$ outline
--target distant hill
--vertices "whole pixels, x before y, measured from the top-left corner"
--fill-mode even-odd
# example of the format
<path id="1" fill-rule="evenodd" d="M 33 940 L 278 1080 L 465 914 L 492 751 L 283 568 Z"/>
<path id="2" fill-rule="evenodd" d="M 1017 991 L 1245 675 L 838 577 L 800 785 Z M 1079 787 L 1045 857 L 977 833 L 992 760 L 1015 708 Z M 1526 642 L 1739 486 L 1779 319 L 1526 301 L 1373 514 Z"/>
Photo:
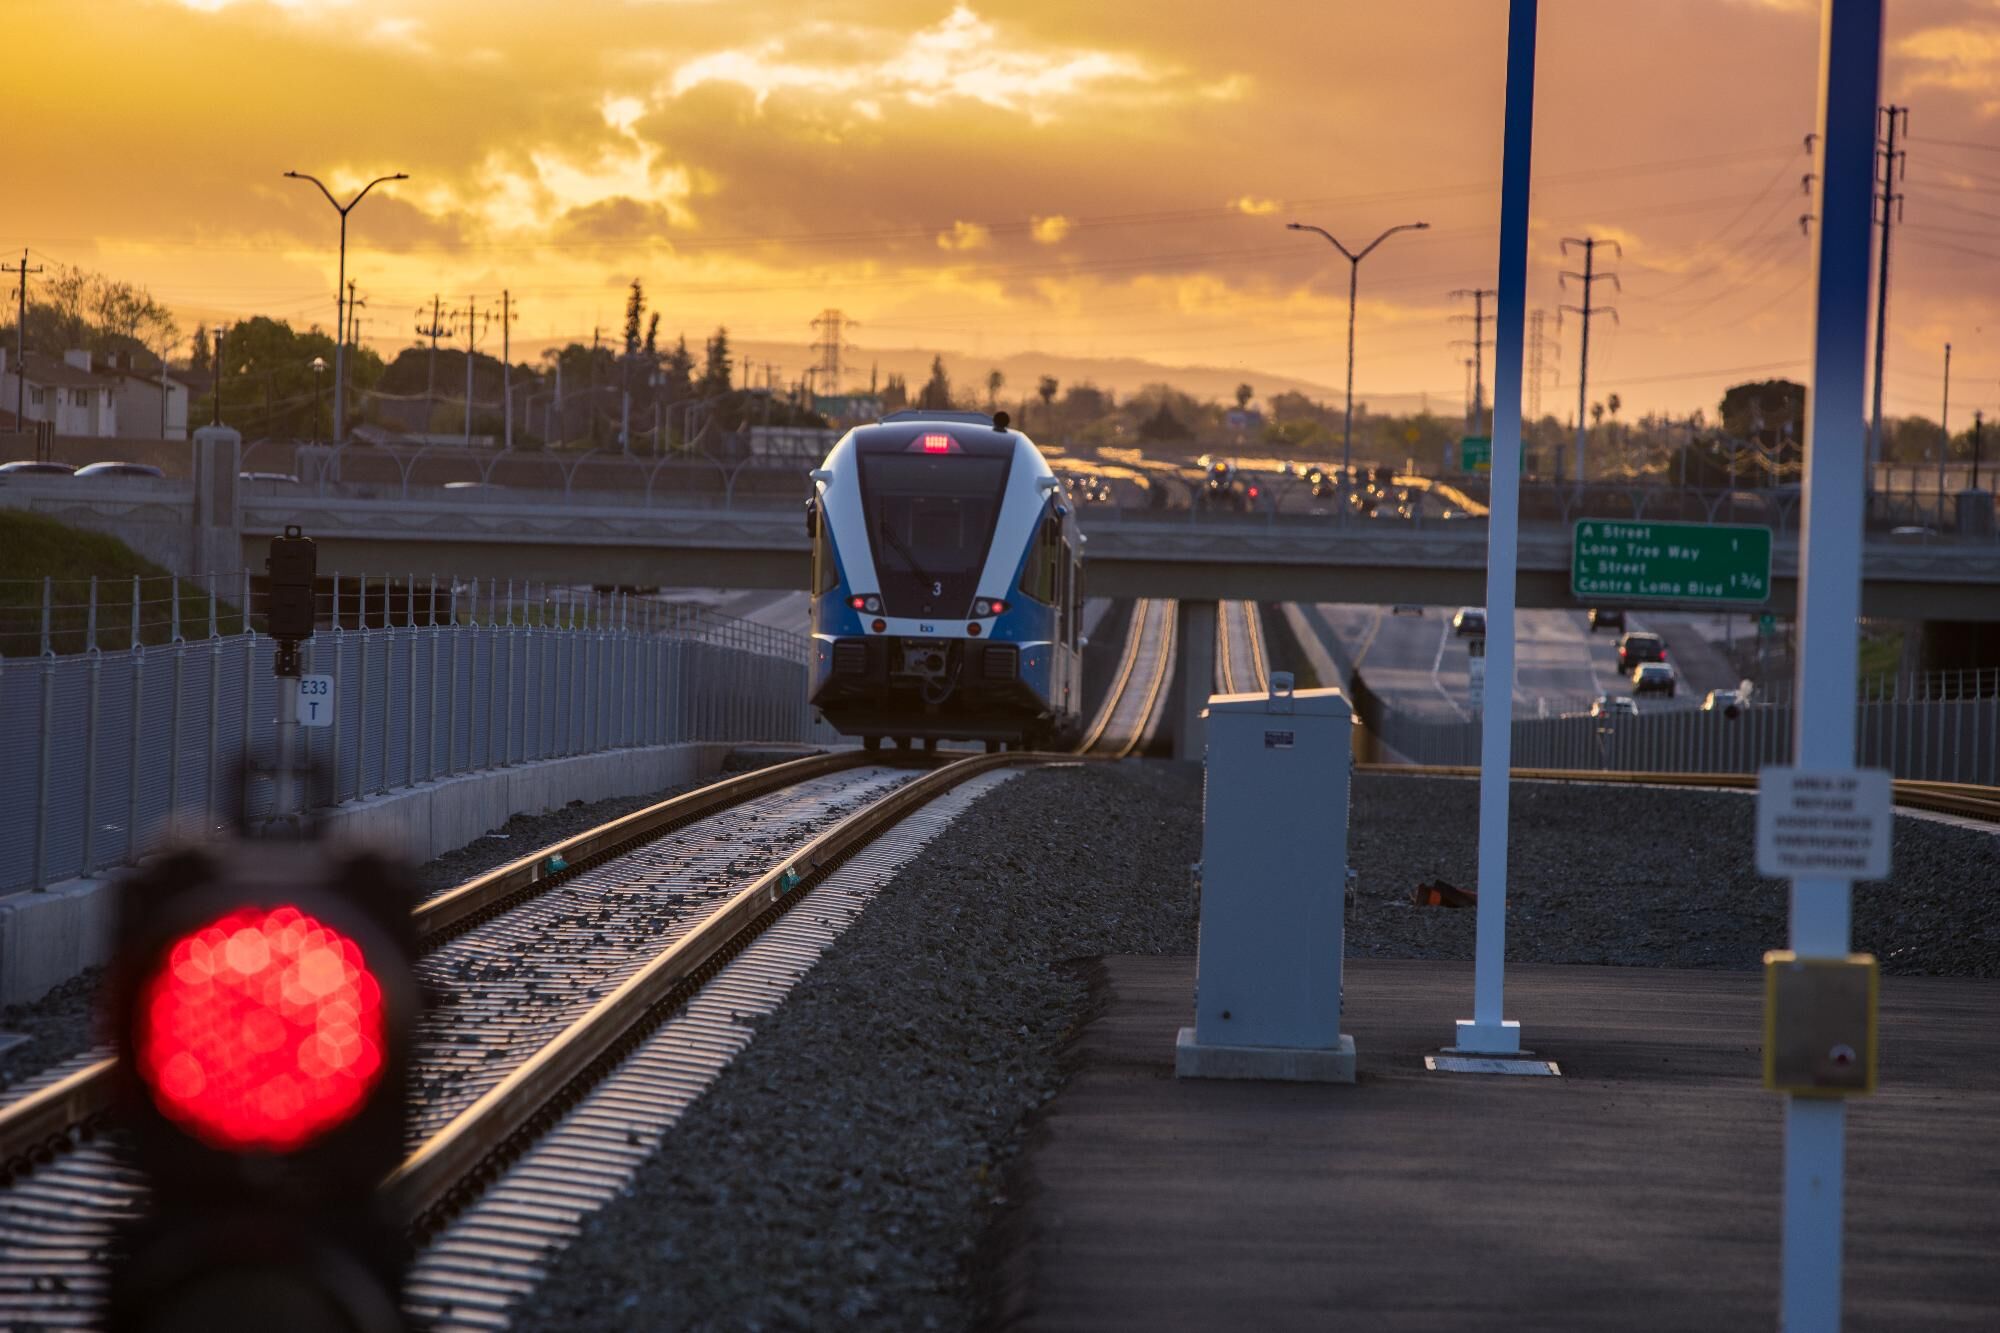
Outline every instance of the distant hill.
<path id="1" fill-rule="evenodd" d="M 879 378 L 901 373 L 913 393 L 929 376 L 932 357 L 941 354 L 955 391 L 984 398 L 987 372 L 998 368 L 1006 377 L 1002 403 L 1017 408 L 1023 394 L 1031 395 L 1041 375 L 1054 375 L 1063 387 L 1085 381 L 1115 392 L 1121 400 L 1148 384 L 1164 382 L 1200 400 L 1230 401 L 1239 382 L 1251 384 L 1260 403 L 1279 392 L 1297 392 L 1335 405 L 1343 391 L 1336 384 L 1265 373 L 1249 366 L 1170 365 L 1134 357 L 1086 357 L 1028 352 L 997 356 L 971 353 L 948 347 L 879 347 L 857 344 L 846 359 L 843 388 L 850 392 L 867 389 L 872 367 Z M 745 363 L 775 363 L 787 384 L 818 359 L 807 343 L 751 341 L 734 343 L 738 383 L 743 383 Z M 1365 400 L 1372 409 L 1397 413 L 1415 411 L 1422 405 L 1420 394 L 1393 394 Z M 1332 370 L 1339 371 L 1339 347 L 1329 352 Z M 521 359 L 534 360 L 539 347 Z M 1445 411 L 1457 411 L 1455 404 L 1444 404 Z"/>

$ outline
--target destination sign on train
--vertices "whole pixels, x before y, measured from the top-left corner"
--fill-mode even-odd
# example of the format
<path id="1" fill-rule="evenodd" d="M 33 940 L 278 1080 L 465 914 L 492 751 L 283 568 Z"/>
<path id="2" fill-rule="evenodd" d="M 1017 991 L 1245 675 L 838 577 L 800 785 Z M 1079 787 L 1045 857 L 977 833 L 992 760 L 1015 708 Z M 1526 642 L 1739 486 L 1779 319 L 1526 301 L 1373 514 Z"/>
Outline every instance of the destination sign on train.
<path id="1" fill-rule="evenodd" d="M 1771 582 L 1771 530 L 1761 525 L 1689 523 L 1587 519 L 1575 523 L 1572 550 L 1571 587 L 1579 598 L 1598 600 L 1650 599 L 1760 605 L 1768 600 Z"/>

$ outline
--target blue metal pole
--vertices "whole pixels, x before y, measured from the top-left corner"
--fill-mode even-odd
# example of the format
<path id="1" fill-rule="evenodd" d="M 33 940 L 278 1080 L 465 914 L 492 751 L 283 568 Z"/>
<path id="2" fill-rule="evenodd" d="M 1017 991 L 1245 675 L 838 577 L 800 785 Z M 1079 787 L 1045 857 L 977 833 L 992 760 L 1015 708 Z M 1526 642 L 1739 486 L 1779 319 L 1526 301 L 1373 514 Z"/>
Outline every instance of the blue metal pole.
<path id="1" fill-rule="evenodd" d="M 1495 336 L 1495 385 L 1486 605 L 1486 672 L 1483 691 L 1474 1018 L 1458 1021 L 1455 1045 L 1461 1050 L 1505 1055 L 1520 1051 L 1520 1024 L 1504 1019 L 1504 964 L 1512 694 L 1514 681 L 1516 584 L 1521 436 L 1521 404 L 1538 0 L 1511 0 L 1509 12 L 1499 263 Z"/>
<path id="2" fill-rule="evenodd" d="M 1801 769 L 1853 769 L 1858 665 L 1856 647 L 1866 450 L 1864 428 L 1874 160 L 1881 60 L 1882 0 L 1827 0 L 1823 7 L 1819 88 L 1824 165 L 1816 261 L 1813 373 L 1810 394 L 1800 549 L 1799 637 L 1795 762 Z M 1790 1097 L 1785 1118 L 1781 1327 L 1794 1333 L 1840 1327 L 1845 1109 L 1841 1100 Z M 1850 882 L 1841 878 L 1799 877 L 1791 888 L 1791 946 L 1801 956 L 1845 956 L 1849 947 Z"/>

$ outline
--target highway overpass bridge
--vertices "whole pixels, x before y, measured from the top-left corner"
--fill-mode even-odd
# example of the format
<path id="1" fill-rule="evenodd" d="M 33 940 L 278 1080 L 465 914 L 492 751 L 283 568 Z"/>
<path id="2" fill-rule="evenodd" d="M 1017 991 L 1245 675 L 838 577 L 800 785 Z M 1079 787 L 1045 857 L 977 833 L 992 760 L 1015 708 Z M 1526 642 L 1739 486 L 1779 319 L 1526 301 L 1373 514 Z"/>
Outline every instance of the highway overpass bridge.
<path id="1" fill-rule="evenodd" d="M 805 589 L 810 577 L 809 545 L 798 509 L 542 505 L 510 498 L 502 502 L 246 499 L 242 531 L 246 557 L 260 562 L 264 543 L 287 523 L 298 523 L 321 543 L 321 568 L 375 572 L 447 570 L 455 575 L 611 584 Z M 1085 509 L 1087 587 L 1097 596 L 1316 602 L 1481 604 L 1485 594 L 1486 530 L 1480 520 L 1341 523 L 1325 518 Z M 2000 544 L 1869 542 L 1864 551 L 1863 614 L 1904 619 L 2000 620 Z M 1519 603 L 1526 608 L 1576 606 L 1569 584 L 1571 534 L 1566 525 L 1525 526 L 1519 547 Z M 1774 545 L 1771 610 L 1788 615 L 1796 602 L 1797 540 L 1780 536 Z"/>
<path id="2" fill-rule="evenodd" d="M 795 507 L 565 502 L 560 493 L 434 491 L 402 500 L 323 496 L 303 487 L 241 484 L 227 505 L 198 506 L 201 482 L 80 483 L 53 477 L 0 487 L 0 505 L 32 509 L 70 524 L 115 533 L 170 569 L 261 570 L 268 539 L 295 523 L 319 542 L 321 570 L 377 575 L 402 573 L 594 584 L 799 589 L 808 586 L 810 555 L 802 515 Z M 1083 509 L 1089 592 L 1098 596 L 1316 602 L 1479 604 L 1484 600 L 1486 533 L 1482 519 L 1338 521 L 1325 516 Z M 1873 539 L 1864 545 L 1863 615 L 1911 620 L 2000 621 L 2000 543 L 1933 539 L 1918 544 Z M 1560 523 L 1528 523 L 1520 534 L 1519 605 L 1532 608 L 1569 608 L 1570 528 Z M 1796 537 L 1781 533 L 1774 541 L 1771 610 L 1786 615 L 1795 606 L 1798 578 Z"/>

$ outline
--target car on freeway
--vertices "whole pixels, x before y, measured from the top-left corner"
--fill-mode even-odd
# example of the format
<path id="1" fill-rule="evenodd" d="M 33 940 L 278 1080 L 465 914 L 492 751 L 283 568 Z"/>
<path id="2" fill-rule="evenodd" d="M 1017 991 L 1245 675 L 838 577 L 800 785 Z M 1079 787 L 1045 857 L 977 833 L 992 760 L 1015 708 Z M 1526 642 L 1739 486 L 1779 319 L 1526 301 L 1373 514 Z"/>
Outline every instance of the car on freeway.
<path id="1" fill-rule="evenodd" d="M 1629 716 L 1636 716 L 1640 714 L 1636 700 L 1631 697 L 1600 695 L 1593 702 L 1589 711 L 1589 717 L 1596 718 L 1624 715 Z"/>
<path id="2" fill-rule="evenodd" d="M 1700 707 L 1703 712 L 1722 711 L 1740 703 L 1739 691 L 1733 690 L 1711 690 L 1706 694 Z"/>
<path id="3" fill-rule="evenodd" d="M 1641 663 L 1631 670 L 1632 691 L 1635 696 L 1642 693 L 1660 692 L 1672 697 L 1676 691 L 1676 675 L 1672 666 L 1663 661 Z"/>
<path id="4" fill-rule="evenodd" d="M 73 465 L 53 461 L 31 460 L 15 460 L 0 465 L 0 477 L 7 477 L 27 475 L 57 475 L 68 476 L 74 474 L 76 469 Z"/>
<path id="5" fill-rule="evenodd" d="M 140 478 L 163 479 L 166 475 L 162 469 L 153 465 L 113 460 L 92 463 L 77 469 L 73 475 L 80 479 L 113 477 L 118 478 Z"/>
<path id="6" fill-rule="evenodd" d="M 239 471 L 239 479 L 243 481 L 282 485 L 297 486 L 302 484 L 299 478 L 291 474 L 266 471 Z"/>
<path id="7" fill-rule="evenodd" d="M 1616 629 L 1622 632 L 1626 630 L 1626 618 L 1624 610 L 1616 608 L 1598 608 L 1594 607 L 1589 610 L 1589 629 L 1594 632 L 1600 629 Z"/>
<path id="8" fill-rule="evenodd" d="M 1645 632 L 1628 632 L 1620 639 L 1617 646 L 1619 671 L 1626 674 L 1641 663 L 1666 662 L 1667 645 L 1659 635 Z"/>
<path id="9" fill-rule="evenodd" d="M 1454 633 L 1460 637 L 1476 636 L 1483 637 L 1486 632 L 1486 616 L 1483 608 L 1463 607 L 1456 612 L 1451 623 Z"/>
<path id="10" fill-rule="evenodd" d="M 1407 615 L 1420 617 L 1424 615 L 1424 607 L 1420 604 L 1401 602 L 1392 605 L 1390 614 L 1398 616 Z"/>

